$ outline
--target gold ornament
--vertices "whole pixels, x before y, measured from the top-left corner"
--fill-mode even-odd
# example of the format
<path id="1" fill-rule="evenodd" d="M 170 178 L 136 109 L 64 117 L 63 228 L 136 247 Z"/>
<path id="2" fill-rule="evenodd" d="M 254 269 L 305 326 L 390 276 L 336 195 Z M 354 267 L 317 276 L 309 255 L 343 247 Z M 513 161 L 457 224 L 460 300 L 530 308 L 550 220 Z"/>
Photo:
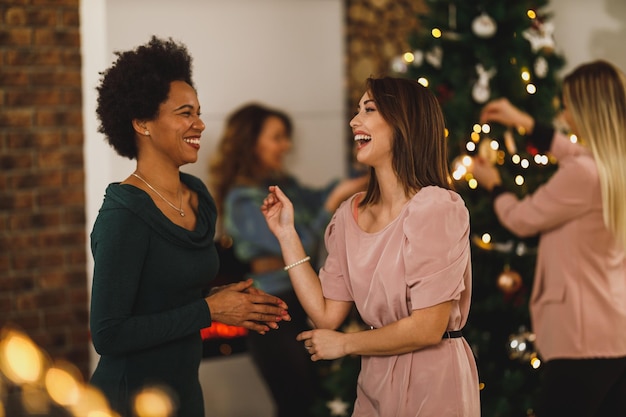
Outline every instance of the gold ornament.
<path id="1" fill-rule="evenodd" d="M 507 152 L 511 155 L 513 155 L 517 153 L 517 148 L 511 127 L 504 132 L 503 137 L 505 145 Z"/>
<path id="2" fill-rule="evenodd" d="M 504 293 L 508 295 L 515 294 L 522 286 L 522 280 L 521 275 L 517 272 L 511 269 L 507 266 L 504 270 L 499 276 L 497 280 L 497 284 L 499 289 Z"/>
<path id="3" fill-rule="evenodd" d="M 492 145 L 493 139 L 489 138 L 483 138 L 480 142 L 478 146 L 478 154 L 483 160 L 488 161 L 491 165 L 495 165 L 498 158 L 497 150 Z"/>

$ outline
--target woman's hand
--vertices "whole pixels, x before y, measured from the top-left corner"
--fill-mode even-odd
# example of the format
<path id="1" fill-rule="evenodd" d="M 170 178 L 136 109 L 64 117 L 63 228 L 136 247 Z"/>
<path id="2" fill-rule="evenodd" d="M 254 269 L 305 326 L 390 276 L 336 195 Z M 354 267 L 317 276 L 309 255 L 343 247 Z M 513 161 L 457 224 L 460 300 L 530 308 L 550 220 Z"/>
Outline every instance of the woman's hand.
<path id="1" fill-rule="evenodd" d="M 534 127 L 534 118 L 511 104 L 507 98 L 501 98 L 492 101 L 486 104 L 481 111 L 480 116 L 480 123 L 491 122 L 501 123 L 502 125 L 515 127 L 519 130 L 523 129 L 523 134 L 531 134 Z"/>
<path id="2" fill-rule="evenodd" d="M 478 182 L 479 185 L 489 191 L 492 191 L 494 187 L 502 183 L 500 174 L 497 168 L 486 160 L 480 157 L 473 158 L 472 173 L 474 177 Z"/>
<path id="3" fill-rule="evenodd" d="M 337 359 L 346 355 L 345 350 L 344 343 L 346 335 L 345 333 L 327 329 L 313 329 L 315 330 L 306 331 L 299 334 L 296 339 L 304 342 L 304 347 L 311 356 L 312 361 Z"/>
<path id="4" fill-rule="evenodd" d="M 287 311 L 288 307 L 280 298 L 270 295 L 252 286 L 254 280 L 248 280 L 215 288 L 205 300 L 208 304 L 212 320 L 218 321 L 225 324 L 242 327 L 264 334 L 271 329 L 278 329 L 278 322 L 291 319 Z"/>
<path id="5" fill-rule="evenodd" d="M 291 202 L 278 186 L 269 186 L 269 195 L 265 198 L 261 207 L 261 211 L 265 218 L 269 228 L 276 237 L 280 240 L 281 236 L 290 232 L 295 232 L 294 219 L 294 209 Z"/>

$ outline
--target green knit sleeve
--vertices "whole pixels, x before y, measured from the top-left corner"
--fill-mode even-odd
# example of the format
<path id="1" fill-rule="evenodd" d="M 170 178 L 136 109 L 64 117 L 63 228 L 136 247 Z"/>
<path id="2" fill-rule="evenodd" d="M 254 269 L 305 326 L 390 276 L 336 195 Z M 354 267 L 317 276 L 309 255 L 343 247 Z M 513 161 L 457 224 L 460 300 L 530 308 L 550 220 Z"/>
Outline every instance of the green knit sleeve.
<path id="1" fill-rule="evenodd" d="M 194 334 L 211 324 L 211 318 L 207 303 L 201 296 L 180 305 L 166 306 L 148 313 L 137 311 L 137 299 L 150 283 L 142 274 L 152 238 L 151 228 L 140 220 L 136 214 L 124 209 L 110 209 L 100 211 L 91 235 L 91 247 L 94 259 L 94 269 L 91 306 L 90 325 L 94 347 L 99 354 L 122 354 L 147 348 Z"/>

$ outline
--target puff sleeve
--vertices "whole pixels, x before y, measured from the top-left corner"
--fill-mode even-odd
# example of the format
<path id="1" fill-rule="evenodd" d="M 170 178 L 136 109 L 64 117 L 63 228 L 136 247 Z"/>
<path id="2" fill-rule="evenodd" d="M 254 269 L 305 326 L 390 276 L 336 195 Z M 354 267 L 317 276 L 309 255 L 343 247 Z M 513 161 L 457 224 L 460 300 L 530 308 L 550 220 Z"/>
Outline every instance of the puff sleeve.
<path id="1" fill-rule="evenodd" d="M 454 192 L 436 187 L 425 187 L 420 191 L 421 197 L 411 201 L 408 214 L 403 223 L 404 238 L 402 253 L 405 266 L 405 278 L 412 310 L 433 306 L 443 302 L 461 299 L 461 294 L 466 288 L 466 280 L 471 279 L 471 268 L 469 238 L 469 214 L 461 197 Z"/>
<path id="2" fill-rule="evenodd" d="M 332 218 L 325 232 L 325 243 L 328 254 L 324 264 L 319 273 L 323 293 L 325 298 L 340 301 L 353 301 L 353 292 L 344 270 L 345 268 L 346 251 L 345 244 L 339 244 L 345 241 L 345 220 L 346 210 L 350 206 L 344 201 L 340 206 Z"/>

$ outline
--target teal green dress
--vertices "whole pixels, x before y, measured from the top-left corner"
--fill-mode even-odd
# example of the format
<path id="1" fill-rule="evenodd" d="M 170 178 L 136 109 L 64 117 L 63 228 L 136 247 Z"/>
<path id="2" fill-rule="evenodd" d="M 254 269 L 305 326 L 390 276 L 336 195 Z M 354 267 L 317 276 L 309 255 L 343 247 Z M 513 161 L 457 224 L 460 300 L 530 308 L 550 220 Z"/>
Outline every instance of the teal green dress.
<path id="1" fill-rule="evenodd" d="M 94 347 L 101 356 L 91 380 L 92 384 L 103 391 L 113 408 L 123 416 L 130 416 L 133 395 L 145 386 L 160 385 L 170 390 L 178 408 L 177 417 L 204 417 L 203 397 L 197 371 L 203 354 L 200 329 L 211 325 L 210 311 L 203 297 L 218 270 L 219 262 L 214 242 L 215 226 L 217 214 L 215 203 L 205 186 L 198 178 L 181 172 L 181 180 L 198 195 L 198 208 L 196 229 L 190 231 L 172 223 L 155 205 L 147 193 L 133 186 L 114 183 L 107 187 L 105 198 L 91 233 L 91 247 L 94 263 L 90 324 Z"/>

